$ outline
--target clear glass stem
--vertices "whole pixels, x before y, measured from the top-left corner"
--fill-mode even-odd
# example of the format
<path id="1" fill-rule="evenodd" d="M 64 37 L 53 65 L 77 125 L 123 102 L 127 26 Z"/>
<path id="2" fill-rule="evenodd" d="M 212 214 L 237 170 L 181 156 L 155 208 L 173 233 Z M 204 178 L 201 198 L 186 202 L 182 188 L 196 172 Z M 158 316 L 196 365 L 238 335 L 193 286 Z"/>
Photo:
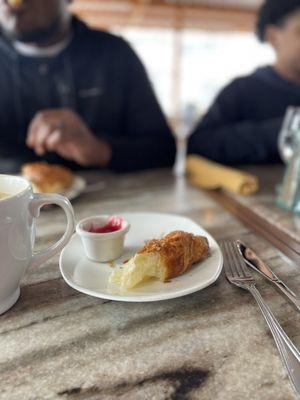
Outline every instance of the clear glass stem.
<path id="1" fill-rule="evenodd" d="M 174 172 L 177 177 L 183 177 L 185 176 L 186 166 L 187 146 L 187 138 L 177 138 L 176 141 L 177 150 L 176 153 L 176 159 L 174 167 Z"/>

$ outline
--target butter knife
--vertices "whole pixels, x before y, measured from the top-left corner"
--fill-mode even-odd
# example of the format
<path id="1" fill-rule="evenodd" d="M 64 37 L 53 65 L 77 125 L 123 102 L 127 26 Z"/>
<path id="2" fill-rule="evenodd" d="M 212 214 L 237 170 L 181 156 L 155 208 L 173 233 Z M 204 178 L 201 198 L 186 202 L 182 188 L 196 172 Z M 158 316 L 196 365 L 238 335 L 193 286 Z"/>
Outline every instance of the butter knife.
<path id="1" fill-rule="evenodd" d="M 279 279 L 266 263 L 260 259 L 256 253 L 249 247 L 240 241 L 237 241 L 237 245 L 244 259 L 248 266 L 249 266 L 259 273 L 275 285 L 276 288 L 287 297 L 290 302 L 295 306 L 298 311 L 300 311 L 300 297 L 295 294 L 283 281 Z"/>

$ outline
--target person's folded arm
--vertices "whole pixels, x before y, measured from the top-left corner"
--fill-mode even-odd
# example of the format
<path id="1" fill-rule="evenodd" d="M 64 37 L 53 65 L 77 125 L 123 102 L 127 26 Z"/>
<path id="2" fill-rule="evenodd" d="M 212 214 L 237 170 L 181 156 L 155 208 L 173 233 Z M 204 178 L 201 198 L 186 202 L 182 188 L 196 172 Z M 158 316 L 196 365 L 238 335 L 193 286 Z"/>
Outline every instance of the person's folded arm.
<path id="1" fill-rule="evenodd" d="M 108 167 L 112 169 L 126 171 L 158 167 L 170 166 L 174 162 L 175 152 L 175 143 L 169 127 L 158 103 L 144 68 L 142 64 L 131 48 L 127 44 L 123 42 L 121 58 L 120 59 L 124 72 L 123 78 L 125 82 L 124 88 L 123 99 L 124 109 L 122 133 L 117 137 L 112 137 L 109 135 L 101 135 L 109 144 L 112 150 L 112 155 Z"/>
<path id="2" fill-rule="evenodd" d="M 282 122 L 282 117 L 268 119 L 259 121 L 249 120 L 241 120 L 240 115 L 240 106 L 239 102 L 243 100 L 238 95 L 238 91 L 234 89 L 233 85 L 230 85 L 220 94 L 208 112 L 200 122 L 194 131 L 190 139 L 189 148 L 189 153 L 198 154 L 218 162 L 226 164 L 257 163 L 277 162 L 280 160 L 278 150 L 278 134 L 280 130 Z"/>
<path id="3" fill-rule="evenodd" d="M 282 118 L 274 119 L 256 122 L 246 121 L 224 126 L 211 126 L 201 127 L 201 125 L 196 129 L 190 140 L 189 149 L 189 153 L 198 154 L 224 164 L 257 163 L 278 162 L 279 158 L 276 133 L 281 129 Z"/>

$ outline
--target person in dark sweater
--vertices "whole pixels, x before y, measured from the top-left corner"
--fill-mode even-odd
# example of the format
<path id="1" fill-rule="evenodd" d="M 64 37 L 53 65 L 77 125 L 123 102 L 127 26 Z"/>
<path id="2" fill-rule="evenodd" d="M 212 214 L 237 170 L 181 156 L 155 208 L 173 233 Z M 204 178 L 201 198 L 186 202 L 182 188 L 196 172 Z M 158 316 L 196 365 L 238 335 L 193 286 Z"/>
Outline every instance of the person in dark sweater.
<path id="1" fill-rule="evenodd" d="M 201 155 L 221 163 L 229 164 L 246 163 L 266 163 L 279 162 L 278 137 L 285 113 L 289 106 L 300 106 L 300 0 L 266 0 L 260 10 L 257 23 L 257 33 L 260 40 L 269 42 L 273 47 L 276 53 L 276 64 L 260 68 L 250 75 L 236 79 L 222 90 L 207 113 L 199 123 L 191 137 L 189 145 L 189 152 Z"/>
<path id="2" fill-rule="evenodd" d="M 80 20 L 71 16 L 68 10 L 68 0 L 0 0 L 0 171 L 18 170 L 22 163 L 41 159 L 53 163 L 63 163 L 73 168 L 84 167 L 95 167 L 126 171 L 172 165 L 175 153 L 175 144 L 168 125 L 157 101 L 143 65 L 127 42 L 116 36 L 103 31 L 90 29 Z"/>

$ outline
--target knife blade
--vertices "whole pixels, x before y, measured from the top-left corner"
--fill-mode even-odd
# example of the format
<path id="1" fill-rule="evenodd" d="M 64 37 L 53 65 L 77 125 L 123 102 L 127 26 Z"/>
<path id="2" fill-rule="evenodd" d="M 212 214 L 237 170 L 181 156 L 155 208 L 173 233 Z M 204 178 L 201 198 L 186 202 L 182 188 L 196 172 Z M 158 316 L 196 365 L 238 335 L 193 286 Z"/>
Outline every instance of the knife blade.
<path id="1" fill-rule="evenodd" d="M 295 306 L 298 311 L 300 311 L 300 297 L 295 294 L 282 280 L 277 277 L 277 276 L 265 262 L 260 259 L 258 255 L 254 251 L 254 250 L 247 246 L 241 241 L 237 241 L 237 245 L 247 265 L 259 273 L 275 285 L 275 286 L 281 293 L 285 295 L 290 302 Z"/>

